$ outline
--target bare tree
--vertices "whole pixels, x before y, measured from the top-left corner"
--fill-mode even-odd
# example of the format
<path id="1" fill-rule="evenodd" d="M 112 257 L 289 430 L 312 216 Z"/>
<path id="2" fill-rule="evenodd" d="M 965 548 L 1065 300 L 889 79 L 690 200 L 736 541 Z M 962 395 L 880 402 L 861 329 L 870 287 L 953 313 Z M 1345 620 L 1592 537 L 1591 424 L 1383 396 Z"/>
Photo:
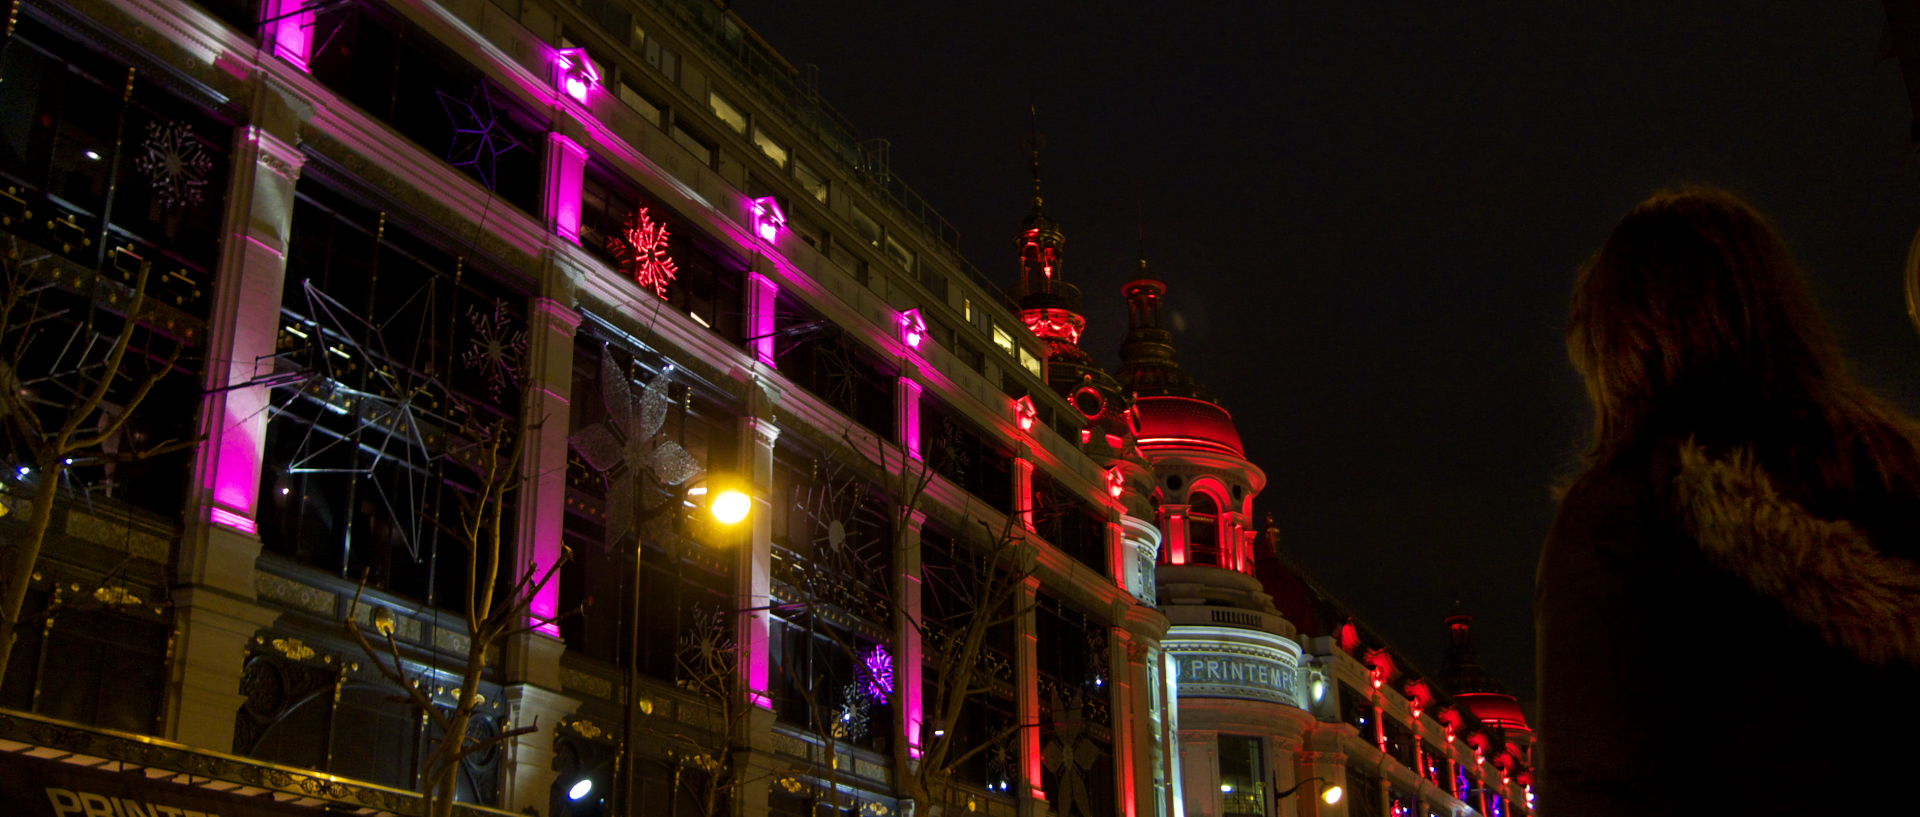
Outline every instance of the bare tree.
<path id="1" fill-rule="evenodd" d="M 119 285 L 91 276 L 111 299 L 85 299 L 55 283 L 55 277 L 69 271 L 48 255 L 25 259 L 17 242 L 0 259 L 0 413 L 7 456 L 18 474 L 3 474 L 8 483 L 0 486 L 0 503 L 13 491 L 32 492 L 25 530 L 0 544 L 0 676 L 4 675 L 20 631 L 22 608 L 54 514 L 58 494 L 73 468 L 130 462 L 184 450 L 195 440 L 172 440 L 145 447 L 126 446 L 124 431 L 164 378 L 174 371 L 184 345 L 162 339 L 146 324 L 151 306 L 147 292 L 151 266 L 142 260 L 129 295 Z M 152 347 L 170 344 L 172 350 L 161 357 Z"/>
<path id="2" fill-rule="evenodd" d="M 477 481 L 472 495 L 461 495 L 457 523 L 442 526 L 442 532 L 457 540 L 465 549 L 467 578 L 462 611 L 468 639 L 451 708 L 434 703 L 426 671 L 411 674 L 400 653 L 391 612 L 378 607 L 371 619 L 382 645 L 377 646 L 364 630 L 357 613 L 361 595 L 357 591 L 343 625 L 379 673 L 401 691 L 411 706 L 423 712 L 439 732 L 423 764 L 423 794 L 428 817 L 445 817 L 452 813 L 462 760 L 539 729 L 537 722 L 482 735 L 473 734 L 471 727 L 477 710 L 486 703 L 480 691 L 489 653 L 512 637 L 550 624 L 566 614 L 543 618 L 531 615 L 531 603 L 571 557 L 566 551 L 552 564 L 513 571 L 511 500 L 524 479 L 519 466 L 523 447 L 501 419 L 467 431 L 472 444 L 452 456 L 471 469 Z"/>

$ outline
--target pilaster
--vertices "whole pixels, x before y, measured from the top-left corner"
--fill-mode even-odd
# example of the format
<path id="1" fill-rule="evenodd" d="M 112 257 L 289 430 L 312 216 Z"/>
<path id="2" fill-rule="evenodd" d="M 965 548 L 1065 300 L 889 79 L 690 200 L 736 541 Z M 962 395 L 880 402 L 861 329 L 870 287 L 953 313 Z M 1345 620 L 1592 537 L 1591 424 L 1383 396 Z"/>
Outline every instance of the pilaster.
<path id="1" fill-rule="evenodd" d="M 1021 817 L 1042 817 L 1048 812 L 1047 795 L 1043 788 L 1043 761 L 1040 724 L 1040 695 L 1038 687 L 1036 603 L 1040 581 L 1037 577 L 1029 577 L 1022 583 L 1017 608 L 1024 611 L 1016 618 L 1015 668 L 1015 695 L 1016 719 L 1025 727 L 1019 730 L 1019 761 L 1023 774 L 1022 787 L 1017 798 Z"/>
<path id="2" fill-rule="evenodd" d="M 923 753 L 922 732 L 924 721 L 924 652 L 919 624 L 922 620 L 921 536 L 926 516 L 917 510 L 910 513 L 899 536 L 895 559 L 897 570 L 895 592 L 896 604 L 893 639 L 897 655 L 894 662 L 895 688 L 902 711 L 902 724 L 910 755 L 917 758 Z"/>
<path id="3" fill-rule="evenodd" d="M 297 122 L 277 93 L 262 84 L 254 96 L 253 123 L 278 122 L 278 129 L 251 124 L 236 128 L 220 256 L 210 308 L 199 432 L 187 526 L 175 563 L 175 654 L 169 670 L 164 737 L 219 750 L 231 749 L 235 715 L 245 699 L 239 689 L 244 647 L 257 630 L 271 624 L 276 614 L 255 603 L 254 566 L 261 548 L 256 527 L 269 398 L 266 379 L 272 375 L 296 181 L 304 159 L 293 143 Z"/>
<path id="4" fill-rule="evenodd" d="M 554 736 L 563 716 L 574 714 L 582 703 L 577 699 L 537 685 L 521 683 L 507 685 L 503 691 L 503 698 L 510 711 L 512 727 L 539 726 L 537 730 L 515 738 L 504 759 L 505 787 L 502 802 L 503 809 L 524 813 L 530 808 L 534 814 L 544 813 L 549 805 L 550 792 L 556 776 L 554 769 Z"/>
<path id="5" fill-rule="evenodd" d="M 545 578 L 565 553 L 563 538 L 574 337 L 582 316 L 558 298 L 539 296 L 530 298 L 526 309 L 529 341 L 525 364 L 525 385 L 522 404 L 522 494 L 517 508 L 516 541 L 524 544 L 516 552 L 516 574 Z M 527 609 L 532 632 L 513 637 L 507 647 L 507 677 L 550 690 L 560 690 L 558 658 L 564 650 L 554 618 L 560 614 L 558 573 L 535 588 Z"/>

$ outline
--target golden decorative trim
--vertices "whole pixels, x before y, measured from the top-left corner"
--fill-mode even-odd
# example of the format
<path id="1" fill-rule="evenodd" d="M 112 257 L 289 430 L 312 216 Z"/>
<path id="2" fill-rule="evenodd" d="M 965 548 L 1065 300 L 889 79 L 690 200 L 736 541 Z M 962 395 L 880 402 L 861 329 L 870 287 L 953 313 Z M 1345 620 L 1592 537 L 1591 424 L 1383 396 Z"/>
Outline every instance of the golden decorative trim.
<path id="1" fill-rule="evenodd" d="M 316 651 L 311 647 L 306 645 L 300 640 L 296 638 L 275 638 L 270 642 L 274 649 L 290 660 L 300 661 L 310 659 L 316 655 Z"/>

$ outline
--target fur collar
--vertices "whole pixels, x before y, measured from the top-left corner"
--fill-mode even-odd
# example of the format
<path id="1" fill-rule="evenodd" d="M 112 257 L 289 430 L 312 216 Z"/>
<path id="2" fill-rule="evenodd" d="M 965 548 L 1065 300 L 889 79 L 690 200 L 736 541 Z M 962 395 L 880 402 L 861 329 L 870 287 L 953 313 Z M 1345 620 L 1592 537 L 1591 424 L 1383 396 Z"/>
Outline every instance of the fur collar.
<path id="1" fill-rule="evenodd" d="M 1690 441 L 1680 448 L 1680 465 L 1675 481 L 1680 511 L 1689 532 L 1714 563 L 1740 577 L 1753 590 L 1780 603 L 1792 615 L 1817 629 L 1825 640 L 1875 667 L 1897 662 L 1920 666 L 1920 563 L 1884 555 L 1850 522 L 1819 519 L 1795 502 L 1779 494 L 1750 451 L 1740 450 L 1718 460 Z"/>

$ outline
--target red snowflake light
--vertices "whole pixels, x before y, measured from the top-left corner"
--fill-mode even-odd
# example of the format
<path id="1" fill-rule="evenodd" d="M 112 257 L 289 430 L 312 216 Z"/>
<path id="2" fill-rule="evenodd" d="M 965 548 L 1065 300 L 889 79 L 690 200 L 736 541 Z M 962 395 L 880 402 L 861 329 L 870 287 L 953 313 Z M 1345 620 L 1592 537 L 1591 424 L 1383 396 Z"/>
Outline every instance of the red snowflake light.
<path id="1" fill-rule="evenodd" d="M 621 270 L 643 287 L 651 290 L 661 298 L 667 298 L 667 289 L 677 275 L 677 264 L 668 252 L 669 231 L 664 223 L 654 221 L 650 218 L 648 208 L 642 207 L 630 217 L 619 234 L 608 238 L 607 248 L 616 255 Z"/>

